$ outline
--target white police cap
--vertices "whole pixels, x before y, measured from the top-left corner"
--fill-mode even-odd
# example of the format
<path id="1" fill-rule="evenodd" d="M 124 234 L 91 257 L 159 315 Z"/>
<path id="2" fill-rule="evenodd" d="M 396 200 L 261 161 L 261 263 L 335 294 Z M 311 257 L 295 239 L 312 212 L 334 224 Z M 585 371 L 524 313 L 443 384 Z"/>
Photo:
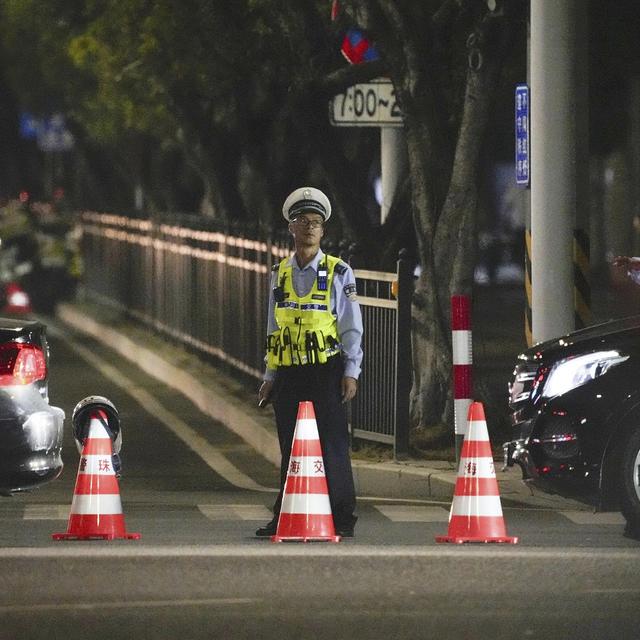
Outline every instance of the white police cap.
<path id="1" fill-rule="evenodd" d="M 285 219 L 290 221 L 302 212 L 310 212 L 320 214 L 326 222 L 331 217 L 331 205 L 327 196 L 319 189 L 312 187 L 301 187 L 292 192 L 285 200 L 282 211 Z"/>

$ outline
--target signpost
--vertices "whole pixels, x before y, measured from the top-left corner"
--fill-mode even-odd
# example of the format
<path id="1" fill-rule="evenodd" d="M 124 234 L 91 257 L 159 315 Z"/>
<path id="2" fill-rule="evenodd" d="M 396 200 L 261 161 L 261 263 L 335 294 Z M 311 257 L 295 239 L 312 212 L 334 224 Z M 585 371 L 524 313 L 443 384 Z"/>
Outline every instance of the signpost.
<path id="1" fill-rule="evenodd" d="M 351 86 L 344 93 L 334 96 L 329 105 L 330 122 L 335 126 L 358 127 L 378 127 L 380 131 L 381 195 L 380 223 L 384 223 L 389 212 L 400 176 L 406 161 L 406 146 L 403 136 L 403 119 L 395 95 L 395 90 L 391 81 L 383 77 L 367 83 L 362 83 Z"/>
<path id="2" fill-rule="evenodd" d="M 530 132 L 529 87 L 525 84 L 517 84 L 515 91 L 515 164 L 516 180 L 517 184 L 528 186 L 530 179 Z"/>

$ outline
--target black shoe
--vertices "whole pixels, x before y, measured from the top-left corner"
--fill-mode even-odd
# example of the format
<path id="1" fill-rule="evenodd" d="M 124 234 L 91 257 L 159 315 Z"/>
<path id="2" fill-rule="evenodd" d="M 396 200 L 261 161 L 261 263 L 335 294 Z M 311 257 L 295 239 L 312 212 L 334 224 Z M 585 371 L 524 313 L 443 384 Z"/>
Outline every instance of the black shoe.
<path id="1" fill-rule="evenodd" d="M 278 520 L 275 518 L 264 526 L 257 529 L 255 533 L 256 537 L 269 537 L 275 535 L 277 530 L 277 524 Z"/>
<path id="2" fill-rule="evenodd" d="M 631 523 L 627 522 L 624 529 L 623 536 L 630 539 L 635 540 L 640 540 L 640 529 L 632 525 Z"/>
<path id="3" fill-rule="evenodd" d="M 335 524 L 336 534 L 340 536 L 345 538 L 349 538 L 354 537 L 354 530 L 358 517 L 352 515 L 342 519 Z"/>

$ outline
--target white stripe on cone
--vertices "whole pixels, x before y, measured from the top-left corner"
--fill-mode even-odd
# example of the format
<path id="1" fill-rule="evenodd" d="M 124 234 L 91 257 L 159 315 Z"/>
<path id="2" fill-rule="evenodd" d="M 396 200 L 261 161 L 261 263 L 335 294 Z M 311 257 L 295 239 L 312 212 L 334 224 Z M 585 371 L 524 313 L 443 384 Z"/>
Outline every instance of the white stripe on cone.
<path id="1" fill-rule="evenodd" d="M 295 439 L 298 440 L 319 440 L 319 436 L 316 421 L 315 419 L 303 418 L 305 419 L 298 419 L 296 424 Z"/>
<path id="2" fill-rule="evenodd" d="M 90 422 L 90 426 L 89 431 L 88 438 L 93 439 L 110 439 L 109 435 L 106 430 L 103 424 L 100 420 L 96 418 L 92 418 Z"/>
<path id="3" fill-rule="evenodd" d="M 320 456 L 291 456 L 288 471 L 288 477 L 325 477 L 323 458 Z"/>
<path id="4" fill-rule="evenodd" d="M 468 432 L 467 439 L 470 441 L 485 441 L 489 442 L 488 430 L 485 420 L 470 420 L 468 423 Z"/>
<path id="5" fill-rule="evenodd" d="M 450 515 L 450 519 L 455 516 L 473 517 L 480 516 L 489 516 L 500 517 L 503 515 L 499 496 L 462 496 L 454 495 Z"/>
<path id="6" fill-rule="evenodd" d="M 459 465 L 458 477 L 495 478 L 495 467 L 493 459 L 489 458 L 471 458 L 461 457 Z"/>
<path id="7" fill-rule="evenodd" d="M 83 456 L 80 458 L 86 461 L 83 466 L 82 463 L 77 474 L 82 475 L 103 475 L 114 476 L 114 471 L 111 456 L 104 454 L 92 454 Z"/>
<path id="8" fill-rule="evenodd" d="M 86 515 L 107 515 L 122 514 L 122 509 L 121 500 L 119 494 L 74 494 L 71 507 L 71 514 Z"/>
<path id="9" fill-rule="evenodd" d="M 470 330 L 452 330 L 452 361 L 454 365 L 472 365 L 472 335 Z"/>
<path id="10" fill-rule="evenodd" d="M 329 498 L 327 494 L 299 494 L 293 493 L 284 495 L 282 502 L 281 513 L 295 514 L 328 515 L 332 514 Z"/>

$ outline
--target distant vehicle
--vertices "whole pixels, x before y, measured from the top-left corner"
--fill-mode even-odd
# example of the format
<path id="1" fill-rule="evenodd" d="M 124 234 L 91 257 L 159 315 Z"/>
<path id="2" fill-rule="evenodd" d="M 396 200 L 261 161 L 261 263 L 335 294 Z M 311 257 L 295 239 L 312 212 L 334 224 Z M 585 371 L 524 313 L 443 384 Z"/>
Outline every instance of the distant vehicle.
<path id="1" fill-rule="evenodd" d="M 27 315 L 33 312 L 32 300 L 23 283 L 25 279 L 31 272 L 33 268 L 33 262 L 20 254 L 25 252 L 16 243 L 7 247 L 5 243 L 0 245 L 0 316 Z"/>
<path id="2" fill-rule="evenodd" d="M 17 282 L 0 283 L 0 316 L 11 315 L 30 315 L 33 311 L 31 302 L 31 298 L 24 288 Z"/>
<path id="3" fill-rule="evenodd" d="M 513 428 L 512 440 L 503 445 L 506 466 L 519 464 L 524 478 L 545 489 L 590 500 L 601 510 L 620 509 L 634 531 L 640 533 L 640 315 L 598 325 L 534 346 L 518 356 L 513 378 L 509 386 L 511 417 Z"/>
<path id="4" fill-rule="evenodd" d="M 48 390 L 48 368 L 49 352 L 45 326 L 36 320 L 0 318 L 0 494 L 5 495 L 37 487 L 58 477 L 64 467 L 61 456 L 64 415 L 63 410 L 49 405 Z"/>

